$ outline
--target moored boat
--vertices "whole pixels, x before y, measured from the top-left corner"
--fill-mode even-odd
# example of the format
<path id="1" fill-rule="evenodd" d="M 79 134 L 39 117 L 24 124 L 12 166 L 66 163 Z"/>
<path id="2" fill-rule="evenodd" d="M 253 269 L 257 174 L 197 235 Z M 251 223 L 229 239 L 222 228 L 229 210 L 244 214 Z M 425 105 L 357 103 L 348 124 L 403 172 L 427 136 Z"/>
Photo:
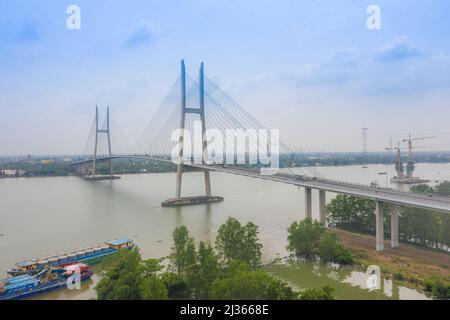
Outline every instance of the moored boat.
<path id="1" fill-rule="evenodd" d="M 76 273 L 79 273 L 79 279 L 81 282 L 89 279 L 94 274 L 88 265 L 80 263 L 76 263 L 59 268 L 47 266 L 34 276 L 27 274 L 0 280 L 0 300 L 15 300 L 30 297 L 63 287 L 67 287 L 67 283 L 71 281 L 70 277 Z"/>
<path id="2" fill-rule="evenodd" d="M 116 252 L 120 249 L 124 248 L 131 249 L 134 245 L 133 241 L 126 238 L 121 238 L 108 241 L 97 245 L 59 254 L 38 259 L 29 260 L 16 263 L 16 267 L 7 271 L 8 275 L 14 277 L 24 275 L 33 275 L 37 274 L 47 266 L 62 267 L 78 262 L 84 262 L 95 259 L 99 259 Z"/>

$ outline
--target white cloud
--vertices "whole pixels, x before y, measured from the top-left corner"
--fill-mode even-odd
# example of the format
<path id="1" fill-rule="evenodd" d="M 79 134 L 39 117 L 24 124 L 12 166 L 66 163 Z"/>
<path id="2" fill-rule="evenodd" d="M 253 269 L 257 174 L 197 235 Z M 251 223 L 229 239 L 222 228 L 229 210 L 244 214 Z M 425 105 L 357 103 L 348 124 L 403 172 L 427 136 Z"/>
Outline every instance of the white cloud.
<path id="1" fill-rule="evenodd" d="M 395 39 L 394 42 L 387 45 L 379 50 L 376 57 L 379 61 L 395 61 L 417 57 L 420 57 L 423 53 L 418 47 L 410 43 L 407 36 L 400 36 Z"/>
<path id="2" fill-rule="evenodd" d="M 149 45 L 153 43 L 155 39 L 156 30 L 149 22 L 144 20 L 139 27 L 136 28 L 127 38 L 124 43 L 124 47 L 129 48 L 133 48 L 144 45 Z"/>

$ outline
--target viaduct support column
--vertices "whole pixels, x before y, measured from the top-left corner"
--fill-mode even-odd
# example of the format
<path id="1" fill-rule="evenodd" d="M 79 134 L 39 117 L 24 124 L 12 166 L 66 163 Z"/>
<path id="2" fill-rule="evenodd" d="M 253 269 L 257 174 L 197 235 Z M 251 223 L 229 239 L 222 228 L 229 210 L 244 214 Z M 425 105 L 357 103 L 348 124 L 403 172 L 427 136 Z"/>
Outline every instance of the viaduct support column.
<path id="1" fill-rule="evenodd" d="M 326 222 L 326 194 L 324 190 L 319 190 L 319 210 L 320 222 L 323 224 L 327 223 Z"/>
<path id="2" fill-rule="evenodd" d="M 305 188 L 305 212 L 306 218 L 312 218 L 312 192 L 311 188 Z"/>
<path id="3" fill-rule="evenodd" d="M 398 223 L 399 211 L 399 207 L 398 205 L 394 205 L 393 209 L 391 211 L 391 248 L 395 248 L 399 247 L 399 234 Z"/>
<path id="4" fill-rule="evenodd" d="M 384 202 L 380 201 L 376 201 L 376 212 L 375 210 L 376 217 L 376 250 L 379 251 L 383 251 L 384 249 Z"/>

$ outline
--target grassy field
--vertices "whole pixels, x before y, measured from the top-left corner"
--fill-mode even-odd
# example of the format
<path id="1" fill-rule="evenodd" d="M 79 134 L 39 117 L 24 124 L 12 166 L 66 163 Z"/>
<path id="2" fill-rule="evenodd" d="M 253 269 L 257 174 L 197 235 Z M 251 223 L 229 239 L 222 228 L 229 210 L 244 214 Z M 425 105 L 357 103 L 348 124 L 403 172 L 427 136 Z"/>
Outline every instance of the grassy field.
<path id="1" fill-rule="evenodd" d="M 385 250 L 381 252 L 375 251 L 375 237 L 366 235 L 357 234 L 339 230 L 330 230 L 336 234 L 339 242 L 351 250 L 354 254 L 355 260 L 362 268 L 366 268 L 370 265 L 378 265 L 384 275 L 390 278 L 392 277 L 406 285 L 412 287 L 422 290 L 425 284 L 428 280 L 438 279 L 447 285 L 450 285 L 450 254 L 443 252 L 439 252 L 420 248 L 402 243 L 399 248 L 390 248 L 390 244 L 387 240 L 385 243 Z"/>

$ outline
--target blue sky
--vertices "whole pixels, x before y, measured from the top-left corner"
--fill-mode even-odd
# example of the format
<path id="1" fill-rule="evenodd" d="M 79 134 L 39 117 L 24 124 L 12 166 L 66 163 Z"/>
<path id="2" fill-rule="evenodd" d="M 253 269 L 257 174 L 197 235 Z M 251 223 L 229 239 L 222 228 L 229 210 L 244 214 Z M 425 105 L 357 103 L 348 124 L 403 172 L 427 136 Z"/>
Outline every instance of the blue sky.
<path id="1" fill-rule="evenodd" d="M 382 150 L 392 136 L 394 140 L 404 138 L 410 131 L 415 135 L 437 135 L 437 139 L 427 141 L 424 150 L 450 150 L 450 2 L 445 0 L 423 1 L 414 0 L 264 1 L 207 0 L 165 1 L 132 0 L 128 1 L 107 0 L 71 1 L 32 0 L 20 1 L 0 0 L 0 154 L 70 154 L 82 152 L 89 130 L 95 105 L 110 106 L 115 120 L 131 141 L 136 141 L 178 75 L 180 58 L 185 58 L 189 73 L 195 74 L 201 61 L 205 62 L 207 75 L 223 88 L 238 102 L 269 127 L 281 129 L 281 136 L 290 146 L 308 151 L 357 151 L 361 149 L 360 127 L 369 127 L 369 150 Z M 382 30 L 368 30 L 366 26 L 367 8 L 371 3 L 381 7 Z M 66 25 L 66 9 L 71 3 L 81 7 L 81 30 L 67 30 Z"/>

